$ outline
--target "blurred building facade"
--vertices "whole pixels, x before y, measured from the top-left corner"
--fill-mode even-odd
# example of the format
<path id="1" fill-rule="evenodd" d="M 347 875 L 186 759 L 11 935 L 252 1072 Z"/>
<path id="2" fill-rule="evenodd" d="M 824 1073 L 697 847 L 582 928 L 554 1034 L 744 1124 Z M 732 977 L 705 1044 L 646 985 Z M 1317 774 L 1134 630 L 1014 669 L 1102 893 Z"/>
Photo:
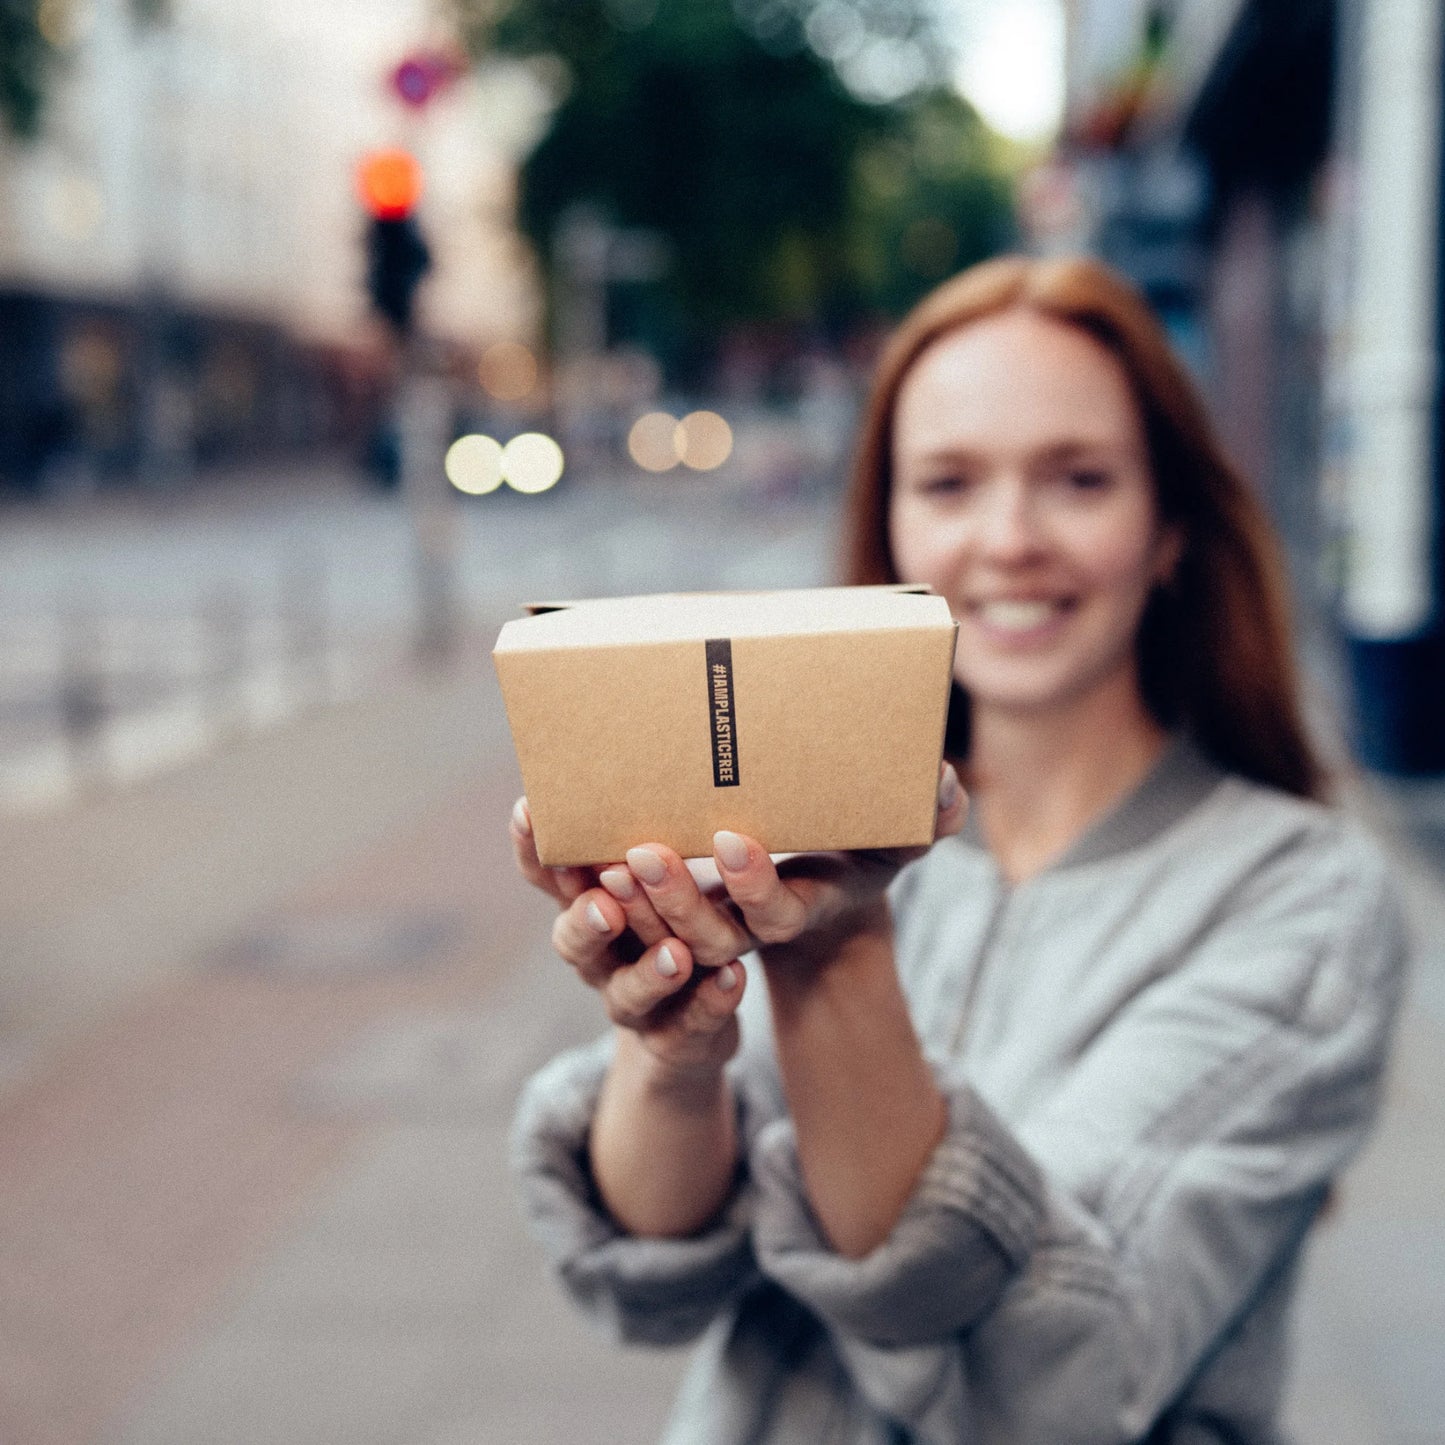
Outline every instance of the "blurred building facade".
<path id="1" fill-rule="evenodd" d="M 138 475 L 165 480 L 194 466 L 345 440 L 386 370 L 385 348 L 365 310 L 361 215 L 352 185 L 356 161 L 370 147 L 401 142 L 416 150 L 429 174 L 421 215 L 438 263 L 424 297 L 429 332 L 467 349 L 532 327 L 535 303 L 528 259 L 511 237 L 513 156 L 528 144 L 546 104 L 542 88 L 516 69 L 465 77 L 419 114 L 389 92 L 385 77 L 410 49 L 437 42 L 430 11 L 418 0 L 293 5 L 267 0 L 241 7 L 203 0 L 140 7 L 131 0 L 43 0 L 41 25 L 57 51 L 40 137 L 29 143 L 0 137 L 0 483 L 39 490 Z"/>
<path id="2" fill-rule="evenodd" d="M 1261 492 L 1288 548 L 1301 613 L 1339 643 L 1350 674 L 1356 746 L 1367 765 L 1402 773 L 1445 772 L 1445 495 L 1438 357 L 1441 350 L 1441 18 L 1436 0 L 1068 0 L 1068 116 L 1058 151 L 1025 183 L 1025 225 L 1037 247 L 1095 250 L 1132 276 L 1148 294 L 1207 387 L 1227 447 Z"/>

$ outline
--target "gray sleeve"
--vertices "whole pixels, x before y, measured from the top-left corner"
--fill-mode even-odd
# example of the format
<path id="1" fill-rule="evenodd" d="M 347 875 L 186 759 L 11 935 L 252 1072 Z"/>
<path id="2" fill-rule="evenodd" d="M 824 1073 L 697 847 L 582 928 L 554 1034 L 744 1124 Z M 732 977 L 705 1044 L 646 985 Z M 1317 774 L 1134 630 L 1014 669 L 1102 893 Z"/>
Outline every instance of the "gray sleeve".
<path id="1" fill-rule="evenodd" d="M 1406 951 L 1400 914 L 1379 866 L 1366 860 L 1353 875 L 1304 876 L 1216 932 L 1136 1000 L 1091 1044 L 1053 1095 L 1013 1130 L 992 1116 L 964 1082 L 949 1079 L 950 1131 L 890 1238 L 861 1262 L 831 1255 L 806 1214 L 790 1139 L 777 1124 L 760 1134 L 753 1161 L 759 1191 L 755 1227 L 760 1265 L 827 1319 L 856 1385 L 874 1407 L 927 1442 L 986 1437 L 1101 1445 L 1142 1437 L 1268 1292 L 1294 1255 L 1327 1183 L 1357 1151 L 1375 1114 Z"/>
<path id="2" fill-rule="evenodd" d="M 529 1081 L 521 1096 L 512 1131 L 511 1158 L 528 1224 L 545 1248 L 565 1288 L 582 1309 L 622 1341 L 665 1345 L 685 1343 L 701 1333 L 721 1308 L 757 1278 L 751 1243 L 751 1191 L 742 1175 L 715 1222 L 705 1232 L 683 1239 L 643 1239 L 625 1233 L 609 1216 L 595 1193 L 588 1160 L 587 1138 L 600 1090 L 612 1053 L 611 1036 L 556 1058 Z"/>
<path id="3" fill-rule="evenodd" d="M 836 1327 L 859 1338 L 890 1347 L 938 1339 L 966 1328 L 994 1303 L 1007 1280 L 1028 1259 L 1043 1209 L 1043 1184 L 1038 1168 L 962 1077 L 937 1064 L 934 1072 L 948 1104 L 948 1127 L 889 1237 L 867 1256 L 852 1260 L 833 1251 L 822 1237 L 805 1199 L 792 1121 L 778 1118 L 759 1133 L 750 1158 L 757 1191 L 755 1238 L 761 1269 Z"/>

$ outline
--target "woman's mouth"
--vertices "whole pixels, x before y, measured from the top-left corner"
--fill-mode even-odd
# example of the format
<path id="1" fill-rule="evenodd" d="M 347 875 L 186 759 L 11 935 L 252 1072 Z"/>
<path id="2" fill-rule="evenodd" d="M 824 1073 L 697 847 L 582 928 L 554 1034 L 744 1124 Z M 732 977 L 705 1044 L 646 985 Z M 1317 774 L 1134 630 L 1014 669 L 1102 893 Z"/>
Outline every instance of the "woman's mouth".
<path id="1" fill-rule="evenodd" d="M 968 611 L 986 632 L 1001 639 L 1024 640 L 1045 636 L 1055 628 L 1075 605 L 1073 598 L 998 598 L 977 601 L 969 605 Z"/>

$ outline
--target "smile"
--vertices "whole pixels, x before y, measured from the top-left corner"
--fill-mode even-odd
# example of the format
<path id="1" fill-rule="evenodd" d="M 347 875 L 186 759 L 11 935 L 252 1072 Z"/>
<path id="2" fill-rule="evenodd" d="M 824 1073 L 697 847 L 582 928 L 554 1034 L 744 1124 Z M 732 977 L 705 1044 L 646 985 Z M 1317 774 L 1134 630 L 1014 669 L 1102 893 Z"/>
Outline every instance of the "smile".
<path id="1" fill-rule="evenodd" d="M 1042 633 L 1048 630 L 1075 606 L 1072 598 L 1051 599 L 992 599 L 971 604 L 968 610 L 986 630 L 999 636 L 1021 638 Z"/>

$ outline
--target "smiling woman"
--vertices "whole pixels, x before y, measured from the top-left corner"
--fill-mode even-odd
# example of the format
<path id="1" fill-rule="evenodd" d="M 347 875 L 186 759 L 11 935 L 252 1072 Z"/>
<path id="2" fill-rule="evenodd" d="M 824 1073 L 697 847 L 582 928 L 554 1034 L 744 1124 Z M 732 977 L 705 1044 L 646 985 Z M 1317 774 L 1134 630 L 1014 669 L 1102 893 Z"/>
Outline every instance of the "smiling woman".
<path id="1" fill-rule="evenodd" d="M 972 701 L 974 729 L 995 717 L 1090 707 L 1112 714 L 1122 727 L 1147 719 L 1139 694 L 1134 640 L 1151 590 L 1170 581 L 1180 552 L 1181 533 L 1158 518 L 1141 429 L 1126 374 L 1106 349 L 1085 334 L 1037 313 L 1018 310 L 982 320 L 932 344 L 910 370 L 898 395 L 889 527 L 897 569 L 907 580 L 928 582 L 950 601 L 960 625 L 955 674 Z"/>
<path id="2" fill-rule="evenodd" d="M 851 581 L 929 581 L 960 623 L 949 747 L 930 850 L 770 858 L 762 841 L 718 832 L 709 892 L 674 852 L 647 840 L 592 868 L 541 868 L 524 800 L 511 821 L 519 869 L 558 902 L 553 945 L 604 1002 L 614 1033 L 555 1061 L 529 1084 L 517 1118 L 515 1158 L 531 1217 L 578 1302 L 633 1341 L 704 1339 L 665 1437 L 669 1445 L 872 1445 L 969 1440 L 982 1445 L 1275 1442 L 1289 1308 L 1302 1242 L 1332 1182 L 1371 1127 L 1399 994 L 1404 936 L 1385 865 L 1369 839 L 1317 800 L 1322 775 L 1300 722 L 1278 553 L 1257 505 L 1222 456 L 1192 385 L 1139 296 L 1096 262 L 1004 259 L 956 276 L 904 321 L 879 367 L 861 437 L 850 510 Z"/>

